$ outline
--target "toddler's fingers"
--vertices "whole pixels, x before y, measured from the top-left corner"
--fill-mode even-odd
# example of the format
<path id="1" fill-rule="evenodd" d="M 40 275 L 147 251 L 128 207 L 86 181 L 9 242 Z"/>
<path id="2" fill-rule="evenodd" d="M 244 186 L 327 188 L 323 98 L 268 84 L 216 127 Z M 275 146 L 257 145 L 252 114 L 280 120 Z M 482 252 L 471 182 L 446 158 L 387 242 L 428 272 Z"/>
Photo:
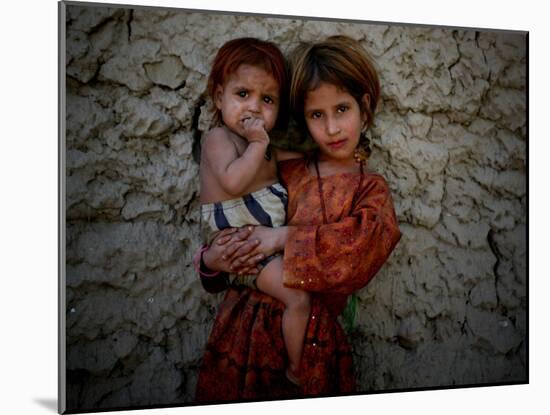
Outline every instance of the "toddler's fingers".
<path id="1" fill-rule="evenodd" d="M 248 117 L 244 119 L 243 120 L 242 122 L 245 129 L 252 129 L 256 128 L 256 123 L 257 119 L 253 117 Z"/>
<path id="2" fill-rule="evenodd" d="M 259 131 L 266 133 L 265 126 L 265 122 L 262 120 L 258 120 L 256 124 L 255 123 L 255 128 Z"/>
<path id="3" fill-rule="evenodd" d="M 255 117 L 251 117 L 244 120 L 244 124 L 249 128 L 254 129 L 261 129 L 264 127 L 265 123 L 263 119 Z"/>

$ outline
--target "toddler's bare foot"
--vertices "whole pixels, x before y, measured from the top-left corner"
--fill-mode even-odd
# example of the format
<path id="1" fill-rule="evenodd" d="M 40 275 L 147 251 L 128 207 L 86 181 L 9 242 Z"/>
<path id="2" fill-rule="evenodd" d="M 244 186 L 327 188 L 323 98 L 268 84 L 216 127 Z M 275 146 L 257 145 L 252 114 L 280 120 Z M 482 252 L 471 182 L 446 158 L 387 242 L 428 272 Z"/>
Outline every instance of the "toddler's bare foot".
<path id="1" fill-rule="evenodd" d="M 299 378 L 290 368 L 287 368 L 286 373 L 285 373 L 288 380 L 298 387 L 302 386 L 301 385 Z"/>

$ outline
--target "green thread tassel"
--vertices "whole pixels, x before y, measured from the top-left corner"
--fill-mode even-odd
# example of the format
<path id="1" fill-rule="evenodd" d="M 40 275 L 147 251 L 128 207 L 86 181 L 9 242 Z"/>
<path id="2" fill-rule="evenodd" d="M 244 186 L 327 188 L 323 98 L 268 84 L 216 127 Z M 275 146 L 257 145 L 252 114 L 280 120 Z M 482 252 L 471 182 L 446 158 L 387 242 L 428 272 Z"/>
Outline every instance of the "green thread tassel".
<path id="1" fill-rule="evenodd" d="M 353 293 L 348 299 L 347 305 L 342 313 L 342 319 L 345 332 L 348 334 L 352 333 L 355 329 L 356 324 L 357 302 L 357 296 Z"/>

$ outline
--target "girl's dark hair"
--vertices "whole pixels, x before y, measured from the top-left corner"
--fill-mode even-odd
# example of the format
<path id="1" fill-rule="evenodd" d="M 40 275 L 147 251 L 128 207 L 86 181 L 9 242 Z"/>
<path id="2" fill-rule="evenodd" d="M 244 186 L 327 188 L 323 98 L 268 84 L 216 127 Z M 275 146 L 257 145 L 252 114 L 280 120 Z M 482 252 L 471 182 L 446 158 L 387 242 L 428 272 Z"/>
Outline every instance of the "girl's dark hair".
<path id="1" fill-rule="evenodd" d="M 288 111 L 288 90 L 289 78 L 288 69 L 285 58 L 279 48 L 273 43 L 255 38 L 238 38 L 226 42 L 218 51 L 214 59 L 208 81 L 208 93 L 214 103 L 217 85 L 223 86 L 231 74 L 235 73 L 240 65 L 247 64 L 261 68 L 273 76 L 280 88 L 280 98 L 279 111 L 276 126 L 281 127 L 286 125 L 286 118 Z M 220 111 L 214 106 L 214 113 L 215 122 L 220 123 L 222 120 Z"/>
<path id="2" fill-rule="evenodd" d="M 290 61 L 292 75 L 290 89 L 290 106 L 296 120 L 301 127 L 305 128 L 304 106 L 307 93 L 317 87 L 322 83 L 328 83 L 342 88 L 355 98 L 361 109 L 366 114 L 368 128 L 372 125 L 376 108 L 380 97 L 380 85 L 378 75 L 373 62 L 366 51 L 358 41 L 346 36 L 332 36 L 323 41 L 316 43 L 305 43 L 298 46 L 291 54 Z M 362 98 L 367 93 L 370 99 L 367 109 L 362 102 Z"/>

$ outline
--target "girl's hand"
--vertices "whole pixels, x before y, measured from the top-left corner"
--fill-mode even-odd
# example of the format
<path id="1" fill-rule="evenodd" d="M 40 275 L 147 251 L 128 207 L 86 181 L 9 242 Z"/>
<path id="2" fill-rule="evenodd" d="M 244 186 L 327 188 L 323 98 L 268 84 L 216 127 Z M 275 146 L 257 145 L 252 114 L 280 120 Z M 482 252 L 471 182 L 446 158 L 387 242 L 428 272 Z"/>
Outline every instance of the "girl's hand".
<path id="1" fill-rule="evenodd" d="M 253 227 L 245 227 L 240 229 L 236 228 L 229 228 L 219 232 L 210 246 L 203 254 L 203 262 L 209 270 L 215 271 L 232 272 L 231 263 L 225 255 L 225 251 L 232 252 L 239 249 L 245 254 L 256 247 L 258 243 L 256 242 L 246 240 L 253 231 Z"/>
<path id="2" fill-rule="evenodd" d="M 263 119 L 257 118 L 251 116 L 246 118 L 242 122 L 244 133 L 244 138 L 247 139 L 250 143 L 257 142 L 263 144 L 269 144 L 270 141 L 269 136 L 265 128 L 265 123 Z"/>
<path id="3" fill-rule="evenodd" d="M 248 237 L 251 244 L 239 246 L 235 244 L 227 248 L 224 255 L 231 265 L 235 273 L 244 273 L 249 267 L 255 267 L 257 263 L 266 257 L 280 251 L 284 250 L 289 227 L 281 227 L 273 228 L 262 226 L 256 226 Z"/>
<path id="4" fill-rule="evenodd" d="M 214 245 L 224 245 L 235 238 L 236 238 L 239 228 L 227 228 L 222 230 L 215 236 L 215 237 L 212 243 Z M 249 235 L 252 231 L 250 228 L 249 233 Z M 247 239 L 246 235 L 243 239 Z"/>

